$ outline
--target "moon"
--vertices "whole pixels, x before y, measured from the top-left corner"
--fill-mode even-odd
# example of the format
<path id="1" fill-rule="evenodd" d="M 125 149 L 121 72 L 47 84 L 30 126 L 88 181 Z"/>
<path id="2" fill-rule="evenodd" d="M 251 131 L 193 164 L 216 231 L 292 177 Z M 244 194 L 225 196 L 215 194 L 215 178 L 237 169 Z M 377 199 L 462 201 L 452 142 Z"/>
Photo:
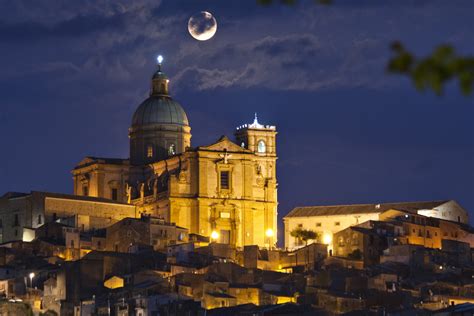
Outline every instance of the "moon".
<path id="1" fill-rule="evenodd" d="M 205 41 L 211 39 L 215 34 L 217 30 L 217 22 L 213 15 L 206 11 L 201 11 L 190 18 L 188 22 L 188 30 L 191 36 L 197 40 L 201 41 Z"/>

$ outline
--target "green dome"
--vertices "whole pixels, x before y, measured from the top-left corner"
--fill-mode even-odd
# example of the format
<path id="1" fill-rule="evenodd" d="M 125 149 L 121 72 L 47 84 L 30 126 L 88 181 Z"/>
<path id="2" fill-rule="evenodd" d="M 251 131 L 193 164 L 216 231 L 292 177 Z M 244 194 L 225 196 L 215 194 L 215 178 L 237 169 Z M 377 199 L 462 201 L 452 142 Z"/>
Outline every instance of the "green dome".
<path id="1" fill-rule="evenodd" d="M 139 127 L 147 125 L 162 124 L 173 124 L 189 126 L 188 118 L 184 110 L 180 104 L 172 99 L 170 96 L 164 95 L 151 95 L 149 98 L 142 102 L 134 114 L 132 121 L 132 127 Z"/>

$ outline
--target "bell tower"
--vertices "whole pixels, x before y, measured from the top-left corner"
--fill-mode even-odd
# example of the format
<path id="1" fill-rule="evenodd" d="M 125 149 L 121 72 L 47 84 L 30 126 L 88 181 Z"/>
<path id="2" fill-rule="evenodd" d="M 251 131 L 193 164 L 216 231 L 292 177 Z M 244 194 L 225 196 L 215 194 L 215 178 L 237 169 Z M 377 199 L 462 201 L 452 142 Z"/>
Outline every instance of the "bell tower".
<path id="1" fill-rule="evenodd" d="M 251 150 L 259 156 L 266 157 L 276 157 L 276 127 L 268 125 L 263 125 L 258 122 L 258 118 L 256 113 L 252 124 L 245 124 L 241 126 L 237 127 L 235 134 L 237 142 L 241 147 Z"/>
<path id="2" fill-rule="evenodd" d="M 277 158 L 276 145 L 276 138 L 277 132 L 275 126 L 259 124 L 257 114 L 255 114 L 253 123 L 244 125 L 237 127 L 235 134 L 236 140 L 238 145 L 253 152 L 252 164 L 253 170 L 253 178 L 251 182 L 247 183 L 249 192 L 253 192 L 250 198 L 255 200 L 262 199 L 264 202 L 263 215 L 258 215 L 258 209 L 262 207 L 256 203 L 253 210 L 249 212 L 246 220 L 252 219 L 253 223 L 245 222 L 244 227 L 259 227 L 258 231 L 254 231 L 253 239 L 248 241 L 244 235 L 244 244 L 253 243 L 264 245 L 271 248 L 275 245 L 277 238 L 277 208 L 278 204 L 277 193 L 277 188 L 276 163 Z"/>

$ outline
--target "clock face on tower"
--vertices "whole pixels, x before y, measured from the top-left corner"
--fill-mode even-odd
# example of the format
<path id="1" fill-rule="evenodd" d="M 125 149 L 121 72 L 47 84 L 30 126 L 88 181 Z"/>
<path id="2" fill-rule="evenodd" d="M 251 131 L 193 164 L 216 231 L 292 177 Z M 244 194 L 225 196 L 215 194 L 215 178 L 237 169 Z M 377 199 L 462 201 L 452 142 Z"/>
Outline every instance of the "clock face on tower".
<path id="1" fill-rule="evenodd" d="M 264 141 L 262 140 L 261 139 L 258 143 L 257 148 L 258 153 L 265 153 L 266 151 L 266 145 Z"/>

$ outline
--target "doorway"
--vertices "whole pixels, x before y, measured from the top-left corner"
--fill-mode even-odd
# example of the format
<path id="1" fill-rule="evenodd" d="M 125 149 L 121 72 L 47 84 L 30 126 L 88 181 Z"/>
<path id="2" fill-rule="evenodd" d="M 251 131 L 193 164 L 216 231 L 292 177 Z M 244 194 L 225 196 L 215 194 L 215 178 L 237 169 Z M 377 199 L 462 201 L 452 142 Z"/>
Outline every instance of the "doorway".
<path id="1" fill-rule="evenodd" d="M 230 230 L 220 230 L 220 243 L 227 244 L 231 243 L 230 242 Z"/>

